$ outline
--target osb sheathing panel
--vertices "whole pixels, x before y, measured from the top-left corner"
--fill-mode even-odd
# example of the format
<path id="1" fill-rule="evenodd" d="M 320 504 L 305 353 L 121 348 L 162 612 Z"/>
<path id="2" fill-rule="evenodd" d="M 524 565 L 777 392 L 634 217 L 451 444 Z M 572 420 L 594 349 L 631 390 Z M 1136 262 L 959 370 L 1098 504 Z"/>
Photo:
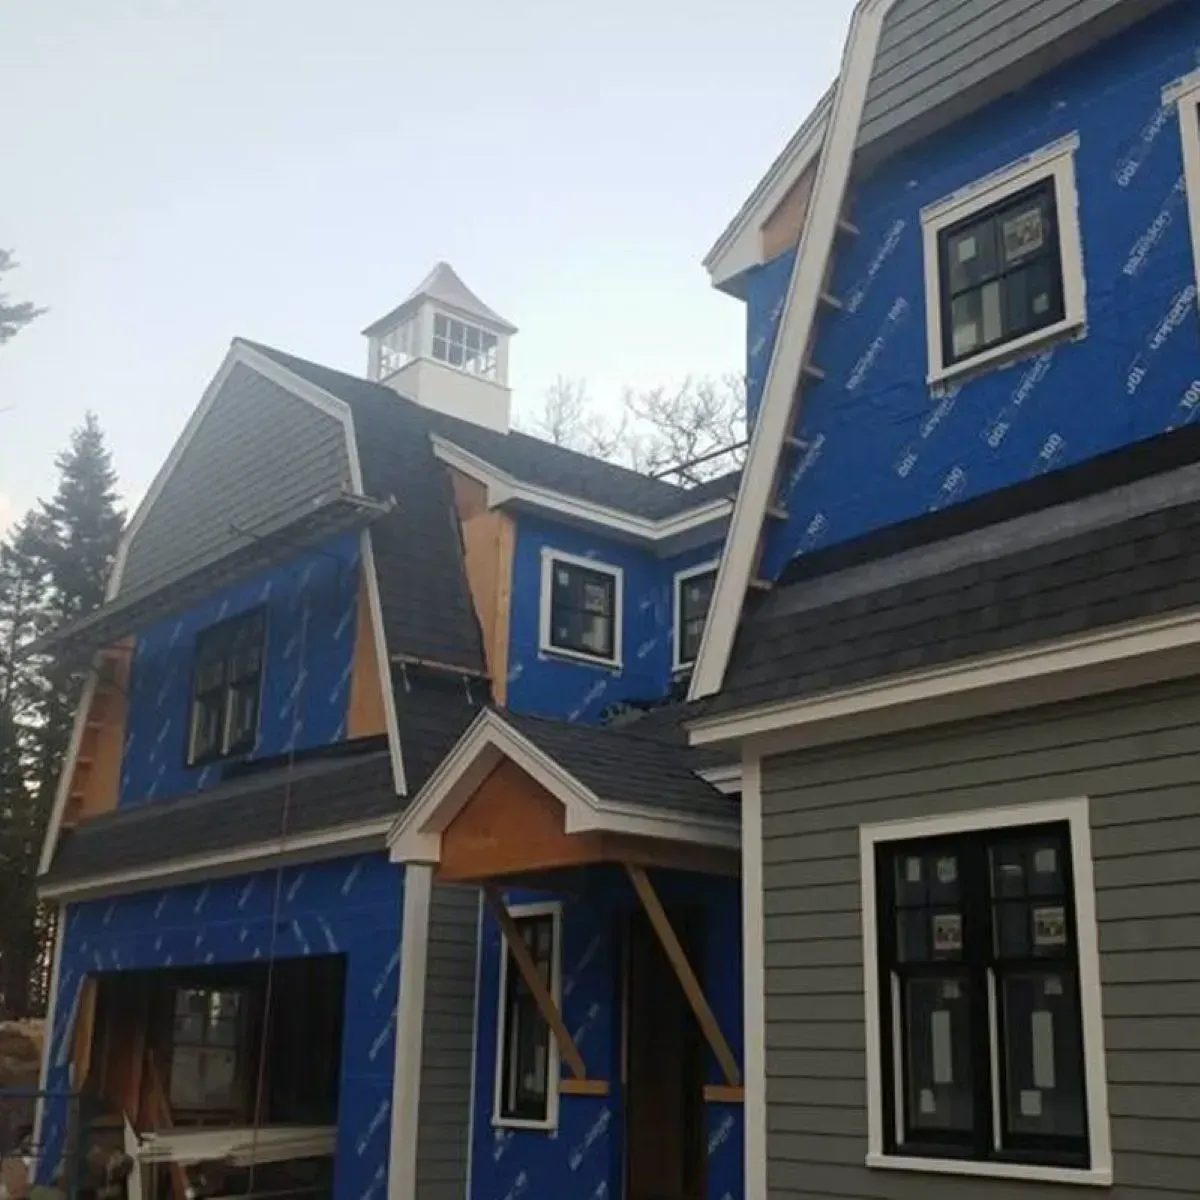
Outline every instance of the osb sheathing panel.
<path id="1" fill-rule="evenodd" d="M 354 739 L 386 733 L 386 713 L 379 667 L 378 650 L 369 602 L 368 585 L 365 576 L 360 575 L 357 605 L 355 644 L 346 724 L 347 738 Z"/>
<path id="2" fill-rule="evenodd" d="M 488 508 L 485 486 L 453 470 L 451 476 L 462 533 L 468 584 L 482 633 L 486 660 L 496 702 L 503 705 L 506 700 L 512 567 L 515 538 L 515 524 L 507 514 Z"/>
<path id="3" fill-rule="evenodd" d="M 130 670 L 134 643 L 130 640 L 104 654 L 100 662 L 98 679 L 91 698 L 70 789 L 66 820 L 73 823 L 112 811 L 117 805 L 126 732 Z"/>
<path id="4" fill-rule="evenodd" d="M 761 231 L 762 256 L 764 261 L 768 261 L 797 245 L 807 214 L 815 179 L 817 164 L 815 160 L 795 182 L 763 225 Z"/>

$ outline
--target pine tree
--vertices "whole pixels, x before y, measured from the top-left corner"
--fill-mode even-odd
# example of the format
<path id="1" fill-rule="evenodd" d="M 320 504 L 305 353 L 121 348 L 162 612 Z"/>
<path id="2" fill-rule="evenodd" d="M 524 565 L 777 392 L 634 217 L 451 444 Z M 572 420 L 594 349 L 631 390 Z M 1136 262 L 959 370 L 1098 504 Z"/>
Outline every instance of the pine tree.
<path id="1" fill-rule="evenodd" d="M 19 1016 L 36 1010 L 44 1000 L 49 922 L 35 900 L 35 875 L 43 836 L 57 786 L 86 672 L 54 661 L 19 660 L 16 652 L 38 633 L 88 613 L 101 605 L 125 518 L 117 506 L 116 477 L 102 432 L 92 413 L 72 435 L 70 446 L 56 461 L 60 479 L 54 498 L 26 517 L 9 543 L 0 549 L 0 859 L 5 860 L 5 894 L 0 894 L 0 1000 L 10 1015 Z M 15 730 L 16 754 L 4 759 L 4 720 Z M 13 786 L 10 775 L 19 775 L 19 786 Z"/>

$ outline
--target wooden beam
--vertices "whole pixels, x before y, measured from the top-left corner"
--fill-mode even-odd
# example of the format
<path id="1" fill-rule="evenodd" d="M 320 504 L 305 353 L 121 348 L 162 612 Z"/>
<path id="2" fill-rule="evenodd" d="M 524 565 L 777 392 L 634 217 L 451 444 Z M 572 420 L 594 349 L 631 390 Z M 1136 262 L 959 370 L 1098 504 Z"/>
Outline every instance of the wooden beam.
<path id="1" fill-rule="evenodd" d="M 483 884 L 485 898 L 499 925 L 510 952 L 543 1017 L 553 1033 L 562 1059 L 567 1063 L 576 1079 L 586 1079 L 586 1068 L 581 1055 L 563 1021 L 554 999 L 537 970 L 524 939 L 494 884 Z"/>
<path id="2" fill-rule="evenodd" d="M 560 1080 L 559 1087 L 560 1093 L 564 1095 L 599 1097 L 609 1096 L 610 1088 L 609 1081 L 573 1078 L 569 1078 Z"/>
<path id="3" fill-rule="evenodd" d="M 75 1084 L 80 1090 L 90 1077 L 95 1039 L 95 1027 L 97 996 L 97 982 L 94 976 L 88 975 L 82 983 L 76 1013 L 72 1056 L 73 1060 Z"/>
<path id="4" fill-rule="evenodd" d="M 703 1090 L 703 1097 L 706 1102 L 735 1103 L 744 1103 L 744 1087 L 718 1084 L 707 1084 Z"/>
<path id="5" fill-rule="evenodd" d="M 739 1069 L 731 1049 L 723 1034 L 675 932 L 644 868 L 633 864 L 626 864 L 626 870 L 665 952 L 678 977 L 686 998 L 720 1066 L 729 1087 L 740 1087 L 742 1083 Z"/>

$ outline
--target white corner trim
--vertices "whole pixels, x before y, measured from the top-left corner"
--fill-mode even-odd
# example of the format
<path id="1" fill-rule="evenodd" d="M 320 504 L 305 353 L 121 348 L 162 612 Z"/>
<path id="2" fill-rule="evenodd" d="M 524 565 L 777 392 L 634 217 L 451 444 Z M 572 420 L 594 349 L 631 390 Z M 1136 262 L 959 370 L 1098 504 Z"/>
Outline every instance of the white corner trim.
<path id="1" fill-rule="evenodd" d="M 415 799 L 394 822 L 387 838 L 392 861 L 438 863 L 441 856 L 441 836 L 489 774 L 506 758 L 517 765 L 563 804 L 565 833 L 605 832 L 734 849 L 739 844 L 736 824 L 712 816 L 680 813 L 660 816 L 638 808 L 603 800 L 509 724 L 498 712 L 484 709 L 440 764 Z"/>
<path id="2" fill-rule="evenodd" d="M 683 661 L 681 657 L 682 639 L 682 594 L 683 586 L 689 579 L 719 570 L 720 559 L 716 558 L 692 567 L 676 572 L 673 579 L 672 638 L 672 671 L 681 671 L 692 665 L 692 660 Z"/>
<path id="3" fill-rule="evenodd" d="M 407 866 L 404 871 L 398 993 L 395 1028 L 394 1067 L 387 1194 L 389 1200 L 413 1200 L 416 1196 L 416 1168 L 419 1146 L 419 1123 L 423 1050 L 423 1019 L 427 1001 L 426 993 L 433 880 L 433 867 L 414 863 Z"/>
<path id="4" fill-rule="evenodd" d="M 819 153 L 828 127 L 834 87 L 830 86 L 753 190 L 738 212 L 702 260 L 713 285 L 719 287 L 749 268 L 763 262 L 761 229 Z"/>
<path id="5" fill-rule="evenodd" d="M 767 1158 L 766 1031 L 765 998 L 766 991 L 761 760 L 748 754 L 741 763 L 742 791 L 741 811 L 744 1050 L 744 1200 L 767 1200 Z"/>
<path id="6" fill-rule="evenodd" d="M 1200 69 L 1177 81 L 1163 91 L 1163 105 L 1177 105 L 1189 218 L 1189 225 L 1194 267 L 1192 276 L 1200 288 Z"/>
<path id="7" fill-rule="evenodd" d="M 563 657 L 611 670 L 620 671 L 623 667 L 624 572 L 621 567 L 586 557 L 567 553 L 544 545 L 541 550 L 539 616 L 539 654 L 555 657 Z M 609 576 L 614 582 L 613 655 L 607 658 L 571 648 L 557 646 L 553 641 L 552 615 L 554 567 L 560 564 L 576 567 Z"/>
<path id="8" fill-rule="evenodd" d="M 382 849 L 393 819 L 385 817 L 365 822 L 344 825 L 316 833 L 288 836 L 225 851 L 166 861 L 149 866 L 39 885 L 37 891 L 40 899 L 64 903 L 137 891 L 154 884 L 170 883 L 173 887 L 195 879 L 209 880 L 270 866 L 281 866 L 292 862 L 315 861 L 362 851 Z"/>
<path id="9" fill-rule="evenodd" d="M 1081 141 L 1075 132 L 1018 159 L 921 210 L 923 244 L 928 384 L 939 385 L 1000 362 L 1007 362 L 1036 347 L 1079 333 L 1086 327 L 1086 286 L 1079 215 L 1079 203 L 1074 157 Z M 1026 188 L 1049 178 L 1054 186 L 1064 311 L 1062 320 L 954 363 L 944 362 L 939 242 L 943 231 L 1010 198 Z"/>
<path id="10" fill-rule="evenodd" d="M 689 701 L 711 695 L 721 687 L 743 604 L 757 562 L 764 519 L 774 488 L 784 439 L 788 434 L 794 399 L 824 287 L 826 269 L 835 246 L 867 92 L 883 22 L 896 0 L 860 0 L 851 22 L 810 203 L 782 313 L 761 402 L 726 539 L 710 612 L 688 693 Z"/>
<path id="11" fill-rule="evenodd" d="M 373 550 L 373 542 L 370 529 L 365 527 L 360 534 L 360 566 L 367 589 L 368 605 L 376 651 L 376 664 L 382 695 L 385 723 L 392 766 L 394 788 L 398 796 L 407 796 L 407 783 L 393 682 L 383 616 L 381 595 Z"/>
<path id="12" fill-rule="evenodd" d="M 500 960 L 498 974 L 496 1036 L 492 1113 L 491 1121 L 494 1128 L 549 1132 L 557 1130 L 559 1110 L 560 1056 L 556 1037 L 548 1036 L 549 1058 L 547 1066 L 547 1115 L 543 1121 L 502 1116 L 503 1056 L 506 1034 L 505 996 L 511 954 L 503 934 L 499 941 Z M 556 1005 L 561 1005 L 562 987 L 562 901 L 546 901 L 509 906 L 508 910 L 513 919 L 550 915 L 553 923 L 552 948 L 552 996 Z"/>
<path id="13" fill-rule="evenodd" d="M 42 1132 L 45 1116 L 45 1104 L 49 1081 L 49 1073 L 59 995 L 63 949 L 66 938 L 67 908 L 60 903 L 57 907 L 55 927 L 55 943 L 52 956 L 48 1003 L 44 1021 L 43 1046 L 39 1071 L 38 1096 L 36 1102 L 33 1141 L 34 1146 L 43 1146 Z"/>
<path id="14" fill-rule="evenodd" d="M 521 481 L 439 435 L 431 435 L 435 456 L 447 466 L 486 486 L 488 506 L 493 508 L 516 503 L 551 513 L 572 523 L 602 529 L 623 539 L 649 545 L 657 553 L 668 553 L 676 539 L 727 519 L 734 509 L 730 499 L 715 499 L 665 518 L 651 519 L 624 512 Z"/>
<path id="15" fill-rule="evenodd" d="M 1167 655 L 1163 675 L 1170 678 L 1172 661 L 1181 671 L 1188 668 L 1176 660 L 1180 651 L 1200 648 L 1200 611 L 1190 609 L 1184 613 L 1126 625 L 992 655 L 970 658 L 944 666 L 895 676 L 810 697 L 757 706 L 697 720 L 689 725 L 691 743 L 705 745 L 811 727 L 894 708 L 974 694 L 1012 684 L 1034 681 L 1155 655 Z"/>
<path id="16" fill-rule="evenodd" d="M 878 1168 L 998 1178 L 1111 1186 L 1113 1175 L 1101 994 L 1100 965 L 1088 798 L 1084 797 L 899 820 L 859 826 L 859 842 L 867 1066 L 868 1138 L 867 1166 Z M 932 1160 L 885 1153 L 882 1044 L 875 865 L 875 847 L 884 843 L 1061 822 L 1068 824 L 1071 850 L 1084 1052 L 1085 1086 L 1089 1135 L 1089 1169 L 1072 1169 L 991 1162 Z"/>

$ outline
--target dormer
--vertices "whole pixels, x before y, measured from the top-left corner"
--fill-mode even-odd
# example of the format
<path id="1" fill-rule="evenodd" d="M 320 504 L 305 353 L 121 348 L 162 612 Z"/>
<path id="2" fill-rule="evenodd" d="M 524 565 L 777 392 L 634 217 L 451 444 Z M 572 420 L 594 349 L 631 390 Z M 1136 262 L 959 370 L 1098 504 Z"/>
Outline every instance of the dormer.
<path id="1" fill-rule="evenodd" d="M 362 331 L 369 340 L 368 377 L 386 384 L 425 407 L 502 432 L 509 431 L 512 394 L 508 385 L 509 341 L 518 330 L 478 298 L 447 263 L 440 261 L 403 303 Z"/>

